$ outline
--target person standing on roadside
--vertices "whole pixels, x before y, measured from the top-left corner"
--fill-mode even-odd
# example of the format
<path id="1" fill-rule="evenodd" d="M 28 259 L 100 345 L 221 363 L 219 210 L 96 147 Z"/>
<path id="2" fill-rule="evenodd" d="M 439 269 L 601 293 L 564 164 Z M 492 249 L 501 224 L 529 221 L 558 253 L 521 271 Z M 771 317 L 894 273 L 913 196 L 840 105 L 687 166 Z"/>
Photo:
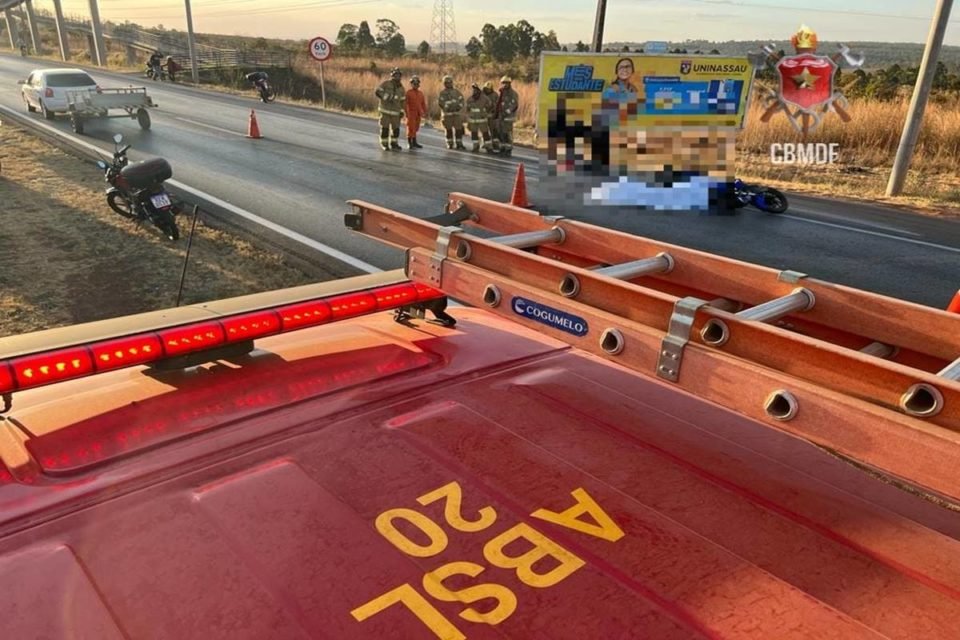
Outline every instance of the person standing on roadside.
<path id="1" fill-rule="evenodd" d="M 483 150 L 490 151 L 490 132 L 488 124 L 488 117 L 491 105 L 487 97 L 483 95 L 482 91 L 479 85 L 475 83 L 472 86 L 472 94 L 466 99 L 467 124 L 472 140 L 472 152 L 479 152 L 482 139 Z"/>
<path id="2" fill-rule="evenodd" d="M 491 153 L 500 153 L 500 138 L 498 125 L 496 115 L 496 108 L 499 98 L 498 94 L 494 90 L 493 81 L 486 81 L 483 86 L 482 91 L 483 96 L 487 98 L 488 102 L 488 114 L 487 112 L 488 126 L 491 134 L 492 142 Z"/>
<path id="3" fill-rule="evenodd" d="M 519 106 L 519 96 L 516 91 L 512 89 L 512 79 L 508 76 L 502 76 L 501 81 L 501 87 L 496 109 L 496 116 L 501 145 L 501 153 L 506 156 L 512 155 L 513 139 L 513 128 Z"/>
<path id="4" fill-rule="evenodd" d="M 383 82 L 377 89 L 375 94 L 379 101 L 378 110 L 380 116 L 379 120 L 380 130 L 380 145 L 383 150 L 401 149 L 399 143 L 400 125 L 405 105 L 406 96 L 401 80 L 402 74 L 399 68 L 393 68 L 390 79 Z"/>
<path id="5" fill-rule="evenodd" d="M 438 99 L 441 110 L 442 121 L 445 131 L 447 149 L 465 149 L 462 140 L 464 134 L 463 121 L 464 97 L 462 93 L 455 88 L 452 76 L 446 74 L 443 78 L 444 89 L 440 93 Z"/>
<path id="6" fill-rule="evenodd" d="M 426 117 L 427 113 L 427 109 L 425 97 L 423 93 L 420 89 L 421 82 L 419 77 L 415 75 L 411 77 L 411 88 L 406 92 L 405 103 L 405 110 L 408 145 L 410 150 L 424 148 L 417 141 L 416 137 L 421 123 L 421 119 Z"/>

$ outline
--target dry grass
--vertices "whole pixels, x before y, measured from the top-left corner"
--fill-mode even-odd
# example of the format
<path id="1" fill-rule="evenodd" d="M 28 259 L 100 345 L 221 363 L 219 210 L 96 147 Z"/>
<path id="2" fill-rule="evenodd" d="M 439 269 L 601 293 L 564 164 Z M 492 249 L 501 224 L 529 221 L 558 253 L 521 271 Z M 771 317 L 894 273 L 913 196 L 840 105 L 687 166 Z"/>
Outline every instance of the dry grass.
<path id="1" fill-rule="evenodd" d="M 174 306 L 187 240 L 171 243 L 150 227 L 139 227 L 113 213 L 105 204 L 102 175 L 99 170 L 5 123 L 0 129 L 0 186 L 4 214 L 0 219 L 0 267 L 0 335 L 9 335 Z M 262 251 L 230 234 L 207 227 L 200 223 L 194 240 L 183 299 L 186 304 L 305 284 L 315 280 L 288 264 L 282 256 Z M 186 231 L 188 220 L 180 220 L 181 229 Z"/>
<path id="2" fill-rule="evenodd" d="M 932 101 L 927 108 L 924 122 L 908 175 L 903 197 L 892 199 L 884 195 L 908 108 L 908 101 L 851 100 L 848 110 L 852 120 L 846 124 L 835 114 L 827 115 L 819 128 L 808 136 L 807 142 L 838 143 L 841 161 L 835 166 L 815 165 L 778 165 L 770 162 L 770 144 L 801 141 L 801 137 L 781 113 L 765 124 L 758 122 L 764 108 L 758 101 L 753 104 L 748 115 L 748 125 L 738 136 L 738 174 L 747 179 L 762 180 L 794 190 L 846 197 L 856 197 L 916 206 L 925 210 L 954 215 L 960 199 L 960 174 L 957 170 L 957 159 L 960 155 L 960 100 Z"/>

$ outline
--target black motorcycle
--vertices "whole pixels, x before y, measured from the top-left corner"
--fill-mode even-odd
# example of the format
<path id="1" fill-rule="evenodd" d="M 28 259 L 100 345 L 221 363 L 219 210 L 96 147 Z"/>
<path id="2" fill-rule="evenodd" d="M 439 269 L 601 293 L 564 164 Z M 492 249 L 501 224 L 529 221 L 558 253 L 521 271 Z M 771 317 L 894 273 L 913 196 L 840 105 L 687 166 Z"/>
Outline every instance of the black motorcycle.
<path id="1" fill-rule="evenodd" d="M 276 96 L 274 91 L 270 85 L 268 75 L 264 72 L 252 72 L 245 75 L 246 80 L 252 83 L 254 87 L 257 91 L 260 99 L 263 103 L 270 103 L 274 101 Z"/>
<path id="2" fill-rule="evenodd" d="M 148 63 L 144 72 L 146 77 L 155 81 L 165 81 L 167 78 L 167 73 L 161 64 L 153 65 Z"/>
<path id="3" fill-rule="evenodd" d="M 174 216 L 180 212 L 180 203 L 165 190 L 163 183 L 172 177 L 172 168 L 164 158 L 154 158 L 146 161 L 130 164 L 126 154 L 131 145 L 119 146 L 123 138 L 121 134 L 114 135 L 115 147 L 112 163 L 108 164 L 104 161 L 98 161 L 97 165 L 105 174 L 105 179 L 110 186 L 106 192 L 107 202 L 111 209 L 123 217 L 140 222 L 147 220 L 155 226 L 168 238 L 174 241 L 179 238 L 179 231 Z"/>
<path id="4" fill-rule="evenodd" d="M 768 187 L 749 185 L 737 178 L 734 183 L 735 201 L 735 208 L 741 208 L 751 204 L 757 208 L 768 213 L 778 214 L 786 211 L 788 207 L 788 201 L 786 197 L 781 191 Z"/>

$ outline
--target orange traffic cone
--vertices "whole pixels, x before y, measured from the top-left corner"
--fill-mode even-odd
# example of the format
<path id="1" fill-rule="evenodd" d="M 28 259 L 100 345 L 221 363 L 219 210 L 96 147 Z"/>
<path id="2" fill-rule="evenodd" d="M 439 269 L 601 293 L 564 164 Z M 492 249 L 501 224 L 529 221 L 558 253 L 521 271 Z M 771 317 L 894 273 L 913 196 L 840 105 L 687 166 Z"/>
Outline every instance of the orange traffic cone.
<path id="1" fill-rule="evenodd" d="M 254 110 L 251 110 L 248 127 L 248 132 L 246 137 L 255 139 L 259 139 L 263 137 L 261 134 Z"/>
<path id="2" fill-rule="evenodd" d="M 527 196 L 524 165 L 521 161 L 518 166 L 510 202 L 511 205 L 523 208 L 528 208 L 531 206 Z"/>
<path id="3" fill-rule="evenodd" d="M 953 313 L 960 313 L 960 290 L 958 290 L 947 307 L 946 311 Z"/>

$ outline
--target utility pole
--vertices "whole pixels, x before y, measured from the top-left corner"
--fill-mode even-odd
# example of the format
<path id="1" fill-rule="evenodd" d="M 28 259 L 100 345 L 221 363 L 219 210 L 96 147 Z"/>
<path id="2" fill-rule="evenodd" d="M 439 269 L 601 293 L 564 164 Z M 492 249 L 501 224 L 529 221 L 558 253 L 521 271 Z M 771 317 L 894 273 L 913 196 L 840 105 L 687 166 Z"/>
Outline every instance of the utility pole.
<path id="1" fill-rule="evenodd" d="M 70 56 L 67 31 L 64 22 L 61 0 L 53 0 L 55 12 L 57 36 L 60 50 L 63 61 L 67 61 Z"/>
<path id="2" fill-rule="evenodd" d="M 97 66 L 106 66 L 106 61 L 107 53 L 105 47 L 97 0 L 89 0 L 89 4 L 91 19 L 91 23 L 93 35 L 94 56 Z"/>
<path id="3" fill-rule="evenodd" d="M 603 35 L 606 7 L 606 0 L 598 0 L 593 37 L 593 41 L 592 45 L 594 52 L 602 52 Z"/>
<path id="4" fill-rule="evenodd" d="M 198 65 L 196 54 L 191 5 L 189 0 L 185 0 L 185 4 L 188 38 L 188 49 L 191 62 L 192 80 L 195 85 L 199 84 Z"/>
<path id="5" fill-rule="evenodd" d="M 900 195 L 903 188 L 914 149 L 919 136 L 924 112 L 936 71 L 938 57 L 942 44 L 953 0 L 938 0 L 918 76 L 909 108 L 904 128 L 887 187 L 886 196 Z"/>

